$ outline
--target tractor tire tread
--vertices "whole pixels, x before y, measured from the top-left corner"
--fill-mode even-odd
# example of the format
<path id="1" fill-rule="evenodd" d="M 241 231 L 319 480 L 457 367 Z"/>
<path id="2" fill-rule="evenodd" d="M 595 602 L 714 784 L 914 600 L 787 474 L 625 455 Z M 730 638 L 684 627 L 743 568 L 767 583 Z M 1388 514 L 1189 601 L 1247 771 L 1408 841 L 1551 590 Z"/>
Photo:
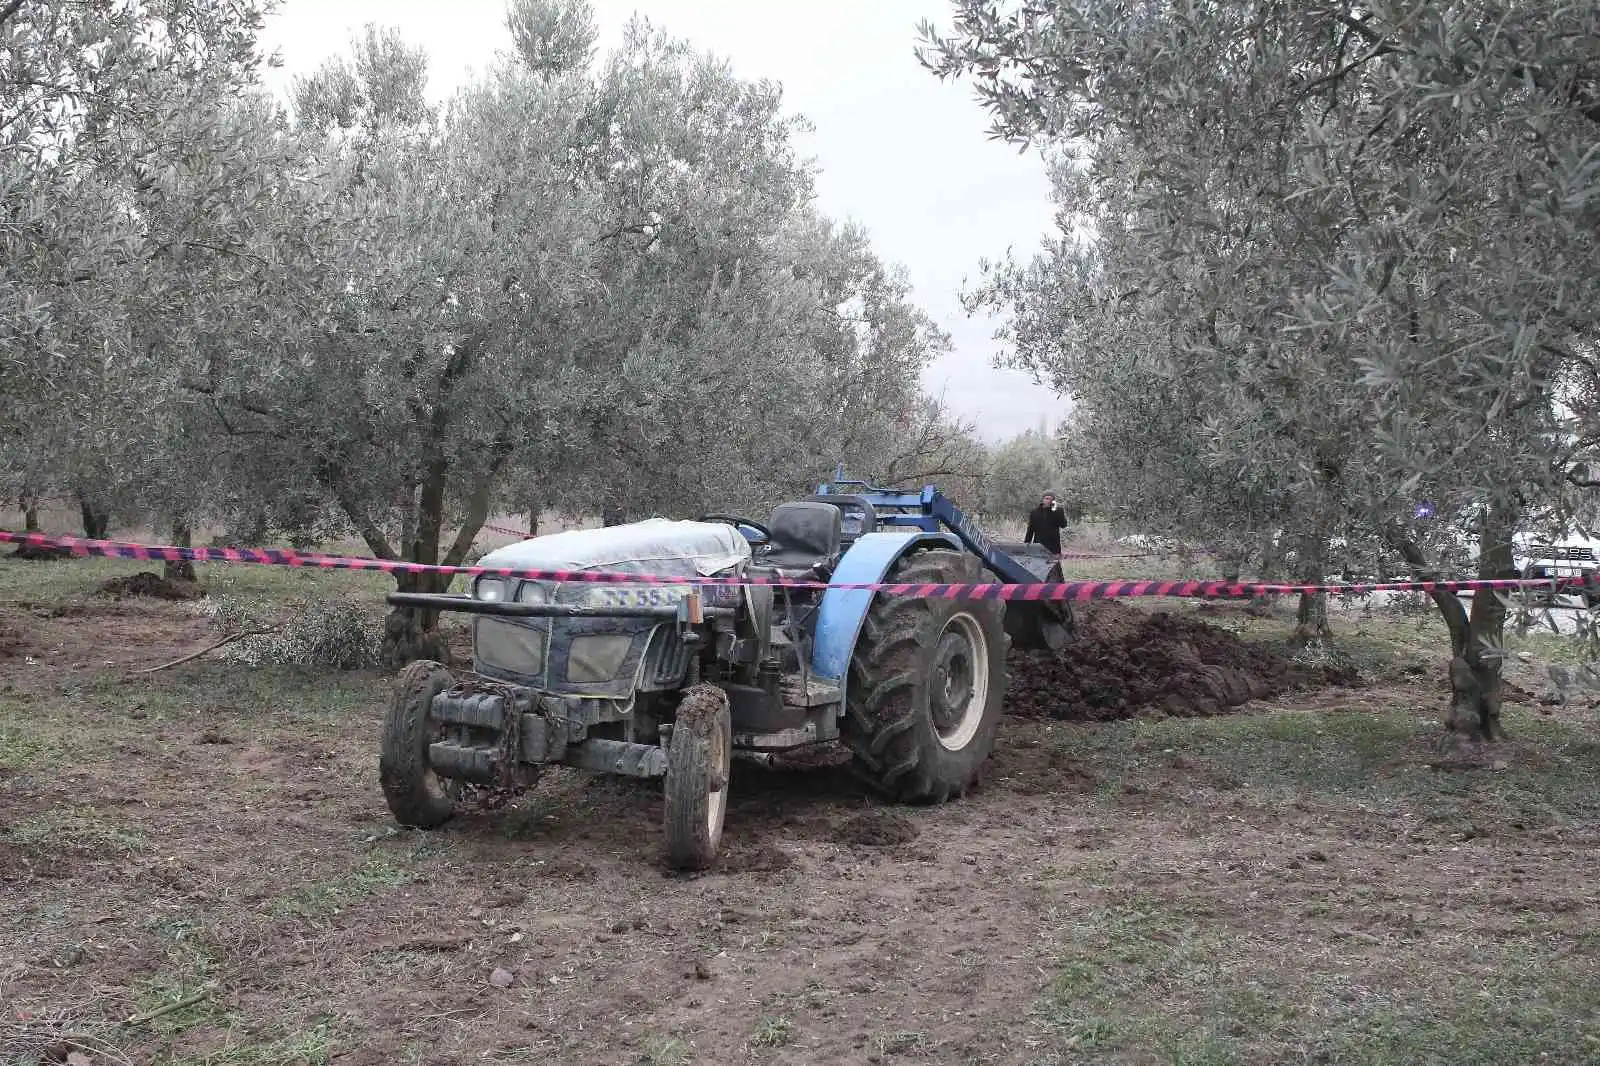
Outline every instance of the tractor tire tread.
<path id="1" fill-rule="evenodd" d="M 997 601 L 953 601 L 904 596 L 875 597 L 862 626 L 850 667 L 848 706 L 841 737 L 851 753 L 853 773 L 876 791 L 895 802 L 938 804 L 965 793 L 975 782 L 992 746 L 1001 710 L 1001 698 L 991 697 L 977 736 L 961 753 L 934 751 L 926 696 L 919 691 L 926 665 L 947 620 L 958 608 L 978 618 L 988 644 L 992 693 L 1006 690 L 1005 658 L 1010 642 L 1003 629 L 1003 605 Z M 981 581 L 981 563 L 974 555 L 936 548 L 903 557 L 883 580 L 890 583 L 944 584 Z"/>
<path id="2" fill-rule="evenodd" d="M 713 752 L 719 745 L 726 759 L 731 757 L 731 726 L 728 698 L 721 689 L 707 683 L 688 689 L 679 707 L 670 744 L 664 786 L 664 818 L 666 862 L 671 869 L 696 872 L 709 868 L 715 861 L 722 832 L 722 821 L 711 817 L 712 793 L 727 790 L 727 766 L 714 763 Z M 721 732 L 720 745 L 713 743 L 715 733 Z"/>
<path id="3" fill-rule="evenodd" d="M 454 804 L 450 797 L 430 786 L 436 781 L 428 764 L 429 729 L 428 716 L 433 696 L 452 685 L 451 673 L 441 663 L 425 660 L 411 663 L 401 671 L 394 685 L 385 718 L 379 766 L 381 786 L 391 812 L 401 825 L 423 829 L 438 828 L 454 815 Z"/>

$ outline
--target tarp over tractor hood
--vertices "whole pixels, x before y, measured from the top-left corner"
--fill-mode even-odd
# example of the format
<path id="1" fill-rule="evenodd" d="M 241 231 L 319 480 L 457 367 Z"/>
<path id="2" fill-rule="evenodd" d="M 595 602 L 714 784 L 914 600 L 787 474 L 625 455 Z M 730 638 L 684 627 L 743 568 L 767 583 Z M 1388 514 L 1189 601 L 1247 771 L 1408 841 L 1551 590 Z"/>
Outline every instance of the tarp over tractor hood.
<path id="1" fill-rule="evenodd" d="M 731 524 L 651 519 L 622 525 L 544 535 L 496 549 L 479 559 L 478 566 L 541 570 L 600 571 L 680 577 L 714 576 L 752 559 L 751 543 Z"/>

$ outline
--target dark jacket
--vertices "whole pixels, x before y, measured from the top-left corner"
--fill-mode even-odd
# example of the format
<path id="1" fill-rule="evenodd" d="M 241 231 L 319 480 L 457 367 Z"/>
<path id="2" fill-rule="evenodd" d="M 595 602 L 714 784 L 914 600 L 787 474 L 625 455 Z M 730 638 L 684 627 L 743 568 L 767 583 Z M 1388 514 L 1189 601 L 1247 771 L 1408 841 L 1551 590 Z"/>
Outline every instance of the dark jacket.
<path id="1" fill-rule="evenodd" d="M 1061 550 L 1061 531 L 1066 525 L 1065 513 L 1058 507 L 1048 508 L 1041 504 L 1036 507 L 1029 513 L 1025 543 L 1038 543 L 1053 554 L 1059 554 Z"/>

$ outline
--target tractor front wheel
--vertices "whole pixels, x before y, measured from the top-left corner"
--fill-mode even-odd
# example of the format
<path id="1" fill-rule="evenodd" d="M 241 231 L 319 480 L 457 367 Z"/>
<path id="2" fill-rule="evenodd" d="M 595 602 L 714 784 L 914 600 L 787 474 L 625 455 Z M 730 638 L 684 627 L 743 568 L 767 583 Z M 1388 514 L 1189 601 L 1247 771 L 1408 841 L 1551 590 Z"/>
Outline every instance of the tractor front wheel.
<path id="1" fill-rule="evenodd" d="M 847 714 L 842 732 L 859 774 L 880 792 L 900 802 L 937 803 L 965 793 L 976 781 L 991 752 L 1003 710 L 1008 642 L 1000 602 L 927 597 L 878 595 L 865 618 L 850 667 Z M 980 560 L 964 553 L 932 549 L 903 558 L 885 579 L 887 583 L 926 584 L 980 583 L 983 579 Z"/>
<path id="2" fill-rule="evenodd" d="M 405 826 L 432 830 L 452 818 L 455 807 L 454 785 L 447 785 L 430 767 L 428 750 L 439 729 L 431 714 L 433 698 L 452 684 L 451 673 L 438 662 L 420 661 L 408 665 L 397 678 L 385 719 L 379 766 L 381 787 L 393 816 Z"/>
<path id="3" fill-rule="evenodd" d="M 710 866 L 716 857 L 725 820 L 732 750 L 730 709 L 726 692 L 712 685 L 698 685 L 688 690 L 680 703 L 668 747 L 664 792 L 667 863 L 676 870 L 702 870 Z"/>

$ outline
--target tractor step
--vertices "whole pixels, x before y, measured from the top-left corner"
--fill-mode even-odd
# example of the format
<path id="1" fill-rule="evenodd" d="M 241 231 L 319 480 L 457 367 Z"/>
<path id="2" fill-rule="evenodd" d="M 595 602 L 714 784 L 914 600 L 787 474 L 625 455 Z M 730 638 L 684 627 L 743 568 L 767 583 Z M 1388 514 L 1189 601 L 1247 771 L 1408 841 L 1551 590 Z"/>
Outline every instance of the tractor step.
<path id="1" fill-rule="evenodd" d="M 817 744 L 821 738 L 814 724 L 808 723 L 802 727 L 771 732 L 751 733 L 734 732 L 733 741 L 736 749 L 754 752 L 779 752 Z"/>
<path id="2" fill-rule="evenodd" d="M 840 703 L 843 697 L 842 686 L 835 682 L 817 678 L 806 678 L 803 684 L 800 678 L 794 677 L 784 680 L 781 693 L 786 706 L 807 708 Z"/>

